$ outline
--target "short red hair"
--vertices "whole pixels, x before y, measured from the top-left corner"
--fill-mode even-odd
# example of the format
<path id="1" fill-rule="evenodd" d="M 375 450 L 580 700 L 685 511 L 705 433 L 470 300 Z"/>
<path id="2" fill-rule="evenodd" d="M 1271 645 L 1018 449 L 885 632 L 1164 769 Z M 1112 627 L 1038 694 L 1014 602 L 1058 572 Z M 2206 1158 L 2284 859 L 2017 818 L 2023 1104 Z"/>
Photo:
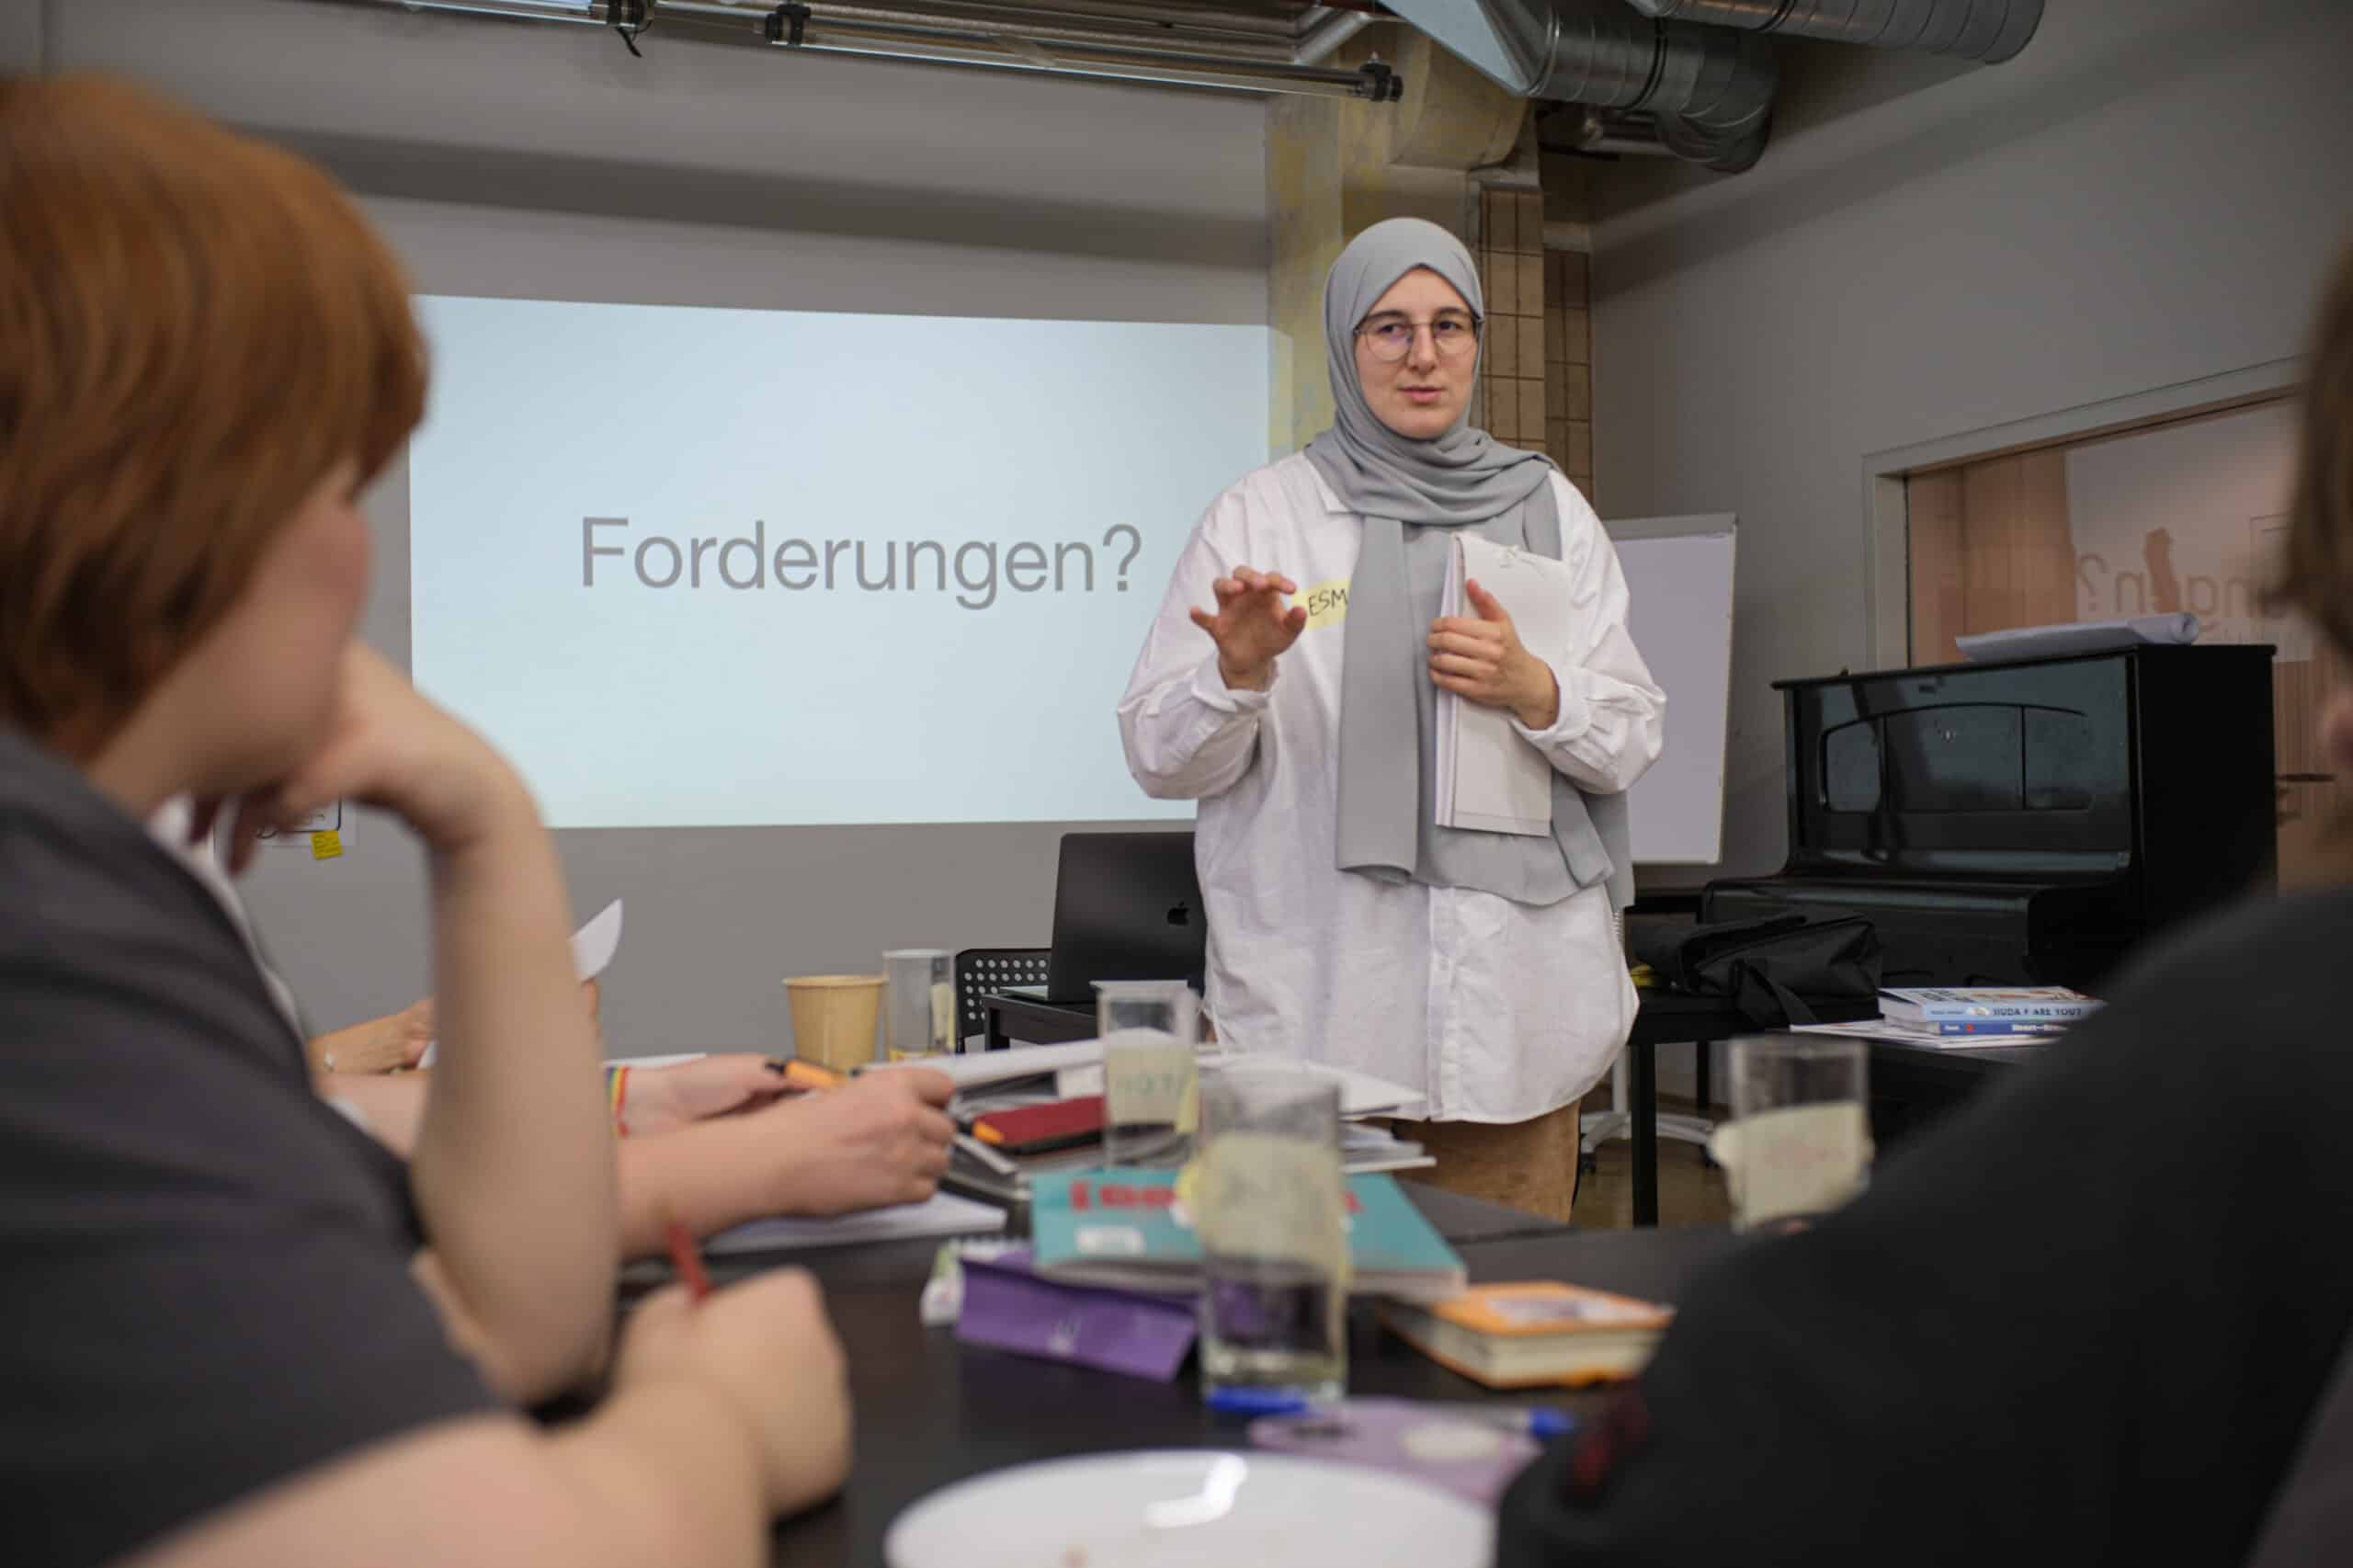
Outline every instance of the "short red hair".
<path id="1" fill-rule="evenodd" d="M 263 552 L 313 488 L 346 457 L 372 479 L 422 415 L 426 358 L 399 265 L 348 198 L 316 166 L 113 79 L 71 76 L 0 81 L 0 720 L 77 757 L 95 752 L 240 595 Z"/>

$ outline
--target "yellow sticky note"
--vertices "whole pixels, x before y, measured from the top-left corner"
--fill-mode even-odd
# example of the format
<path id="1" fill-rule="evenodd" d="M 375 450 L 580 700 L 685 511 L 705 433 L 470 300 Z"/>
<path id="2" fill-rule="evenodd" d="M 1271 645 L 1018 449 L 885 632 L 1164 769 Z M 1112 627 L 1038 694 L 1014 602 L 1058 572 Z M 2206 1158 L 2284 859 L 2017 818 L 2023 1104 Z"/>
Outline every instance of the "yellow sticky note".
<path id="1" fill-rule="evenodd" d="M 1347 614 L 1349 579 L 1336 579 L 1308 587 L 1294 602 L 1303 604 L 1310 612 L 1304 631 L 1344 622 Z"/>
<path id="2" fill-rule="evenodd" d="M 340 857 L 344 852 L 338 832 L 332 830 L 316 831 L 310 835 L 311 846 L 314 859 L 323 860 Z"/>

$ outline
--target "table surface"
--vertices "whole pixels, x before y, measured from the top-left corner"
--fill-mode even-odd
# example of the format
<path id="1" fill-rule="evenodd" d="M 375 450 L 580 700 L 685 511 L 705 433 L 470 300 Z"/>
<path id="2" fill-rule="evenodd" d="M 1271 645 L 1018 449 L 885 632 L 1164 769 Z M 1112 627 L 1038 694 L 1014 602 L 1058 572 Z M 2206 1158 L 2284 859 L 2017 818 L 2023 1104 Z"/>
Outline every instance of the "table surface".
<path id="1" fill-rule="evenodd" d="M 2011 1045 L 1944 1048 L 1870 1037 L 1867 1040 L 1874 1063 L 1882 1062 L 1960 1074 L 1980 1074 L 2029 1062 L 2060 1043 L 2054 1040 L 2029 1040 Z"/>
<path id="2" fill-rule="evenodd" d="M 866 1568 L 881 1562 L 882 1540 L 892 1519 L 919 1498 L 970 1475 L 1022 1463 L 1101 1450 L 1244 1446 L 1247 1418 L 1210 1414 L 1201 1404 L 1192 1367 L 1166 1384 L 961 1346 L 950 1329 L 926 1330 L 918 1320 L 917 1299 L 936 1250 L 931 1243 L 902 1243 L 800 1257 L 825 1283 L 832 1317 L 847 1352 L 858 1421 L 858 1460 L 840 1497 L 774 1530 L 771 1560 L 775 1564 Z M 1662 1300 L 1672 1300 L 1694 1269 L 1736 1244 L 1729 1233 L 1717 1228 L 1578 1233 L 1527 1214 L 1407 1183 L 1404 1187 L 1461 1253 L 1474 1282 L 1554 1278 Z M 1350 1314 L 1350 1389 L 1359 1394 L 1450 1400 L 1499 1397 L 1422 1357 L 1381 1329 L 1370 1303 L 1358 1302 Z M 1597 1404 L 1605 1393 L 1536 1395 L 1574 1409 Z M 725 1260 L 728 1273 L 748 1272 L 755 1260 Z"/>

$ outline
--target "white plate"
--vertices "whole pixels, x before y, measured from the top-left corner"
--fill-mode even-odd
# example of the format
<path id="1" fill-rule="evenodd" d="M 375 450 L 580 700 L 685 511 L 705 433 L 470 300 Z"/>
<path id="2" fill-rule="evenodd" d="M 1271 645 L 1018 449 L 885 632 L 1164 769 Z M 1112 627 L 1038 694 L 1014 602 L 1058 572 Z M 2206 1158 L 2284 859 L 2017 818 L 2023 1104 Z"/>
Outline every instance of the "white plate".
<path id="1" fill-rule="evenodd" d="M 889 1568 L 1242 1568 L 1267 1564 L 1346 1563 L 1350 1568 L 1485 1568 L 1492 1556 L 1494 1526 L 1491 1515 L 1449 1494 L 1381 1471 L 1271 1454 L 1165 1451 L 1105 1454 L 1022 1466 L 961 1483 L 923 1499 L 893 1522 L 884 1542 Z"/>

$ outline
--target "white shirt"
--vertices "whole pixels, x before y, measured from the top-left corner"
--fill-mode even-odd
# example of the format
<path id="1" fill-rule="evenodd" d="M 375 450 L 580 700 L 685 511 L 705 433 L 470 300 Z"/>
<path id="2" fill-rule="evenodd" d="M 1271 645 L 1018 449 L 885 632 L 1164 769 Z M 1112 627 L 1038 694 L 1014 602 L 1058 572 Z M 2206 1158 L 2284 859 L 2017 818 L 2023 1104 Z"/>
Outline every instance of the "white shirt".
<path id="1" fill-rule="evenodd" d="M 264 959 L 246 911 L 230 878 L 219 862 L 210 835 L 191 844 L 188 834 L 194 821 L 194 801 L 185 793 L 167 799 L 145 823 L 149 835 L 176 858 L 217 900 L 243 941 L 272 999 L 299 1037 L 308 1039 L 292 991 Z"/>
<path id="2" fill-rule="evenodd" d="M 1483 892 L 1389 882 L 1336 869 L 1336 765 L 1347 585 L 1357 562 L 1362 528 L 1302 455 L 1255 471 L 1211 504 L 1181 559 L 1118 712 L 1130 769 L 1150 796 L 1199 800 L 1195 848 L 1209 927 L 1206 1006 L 1223 1041 L 1237 1049 L 1329 1062 L 1422 1089 L 1431 1119 L 1517 1123 L 1575 1100 L 1605 1073 L 1628 1037 L 1636 1006 L 1605 887 L 1597 884 L 1550 907 L 1526 906 Z M 1576 614 L 1568 646 L 1529 649 L 1551 666 L 1560 686 L 1558 721 L 1547 731 L 1518 731 L 1576 784 L 1595 792 L 1623 791 L 1661 751 L 1665 699 L 1626 631 L 1627 589 L 1614 550 L 1588 503 L 1557 473 L 1553 481 Z M 1292 578 L 1312 618 L 1265 693 L 1228 690 L 1217 671 L 1214 644 L 1187 616 L 1190 607 L 1215 608 L 1211 583 L 1244 565 Z"/>

